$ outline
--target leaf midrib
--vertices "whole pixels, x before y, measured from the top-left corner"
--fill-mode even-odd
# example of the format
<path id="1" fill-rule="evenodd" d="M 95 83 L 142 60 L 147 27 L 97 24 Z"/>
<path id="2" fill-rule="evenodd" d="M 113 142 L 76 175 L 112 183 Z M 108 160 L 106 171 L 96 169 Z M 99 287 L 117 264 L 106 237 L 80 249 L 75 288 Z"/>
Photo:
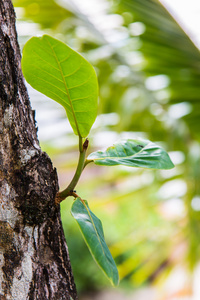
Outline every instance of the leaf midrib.
<path id="1" fill-rule="evenodd" d="M 68 99 L 70 103 L 70 105 L 74 119 L 78 135 L 81 136 L 78 125 L 76 118 L 75 112 L 73 107 L 71 98 L 69 92 L 68 87 L 67 87 L 65 79 L 62 68 L 55 52 L 54 49 L 48 40 L 49 39 L 46 39 L 51 49 L 58 66 L 60 72 L 62 77 L 63 81 L 67 94 Z"/>
<path id="2" fill-rule="evenodd" d="M 111 159 L 115 159 L 119 160 L 123 158 L 133 157 L 139 154 L 146 149 L 148 145 L 146 145 L 146 146 L 136 153 L 131 155 L 128 155 L 124 157 L 116 156 L 117 157 L 113 156 L 115 157 L 111 156 L 113 157 L 110 156 L 98 158 L 92 158 L 92 160 L 100 160 Z"/>
<path id="3" fill-rule="evenodd" d="M 87 211 L 90 219 L 93 226 L 98 239 L 101 246 L 103 252 L 106 258 L 108 257 L 106 255 L 102 244 L 97 230 L 92 218 L 92 217 L 88 208 L 86 204 L 81 202 L 83 204 Z"/>
<path id="4" fill-rule="evenodd" d="M 84 205 L 88 213 L 89 217 L 91 221 L 97 236 L 99 242 L 102 249 L 102 251 L 108 263 L 108 264 L 112 266 L 110 269 L 111 273 L 112 273 L 111 277 L 112 279 L 114 278 L 114 274 L 113 265 L 109 258 L 108 256 L 107 258 L 106 251 L 105 253 L 104 248 L 102 244 L 100 235 L 99 235 L 95 225 L 93 221 L 93 219 L 90 213 L 89 207 L 87 207 L 87 206 L 84 202 Z M 108 277 L 111 278 L 108 275 L 108 274 L 103 268 L 103 270 Z M 103 236 L 103 240 L 105 239 Z"/>

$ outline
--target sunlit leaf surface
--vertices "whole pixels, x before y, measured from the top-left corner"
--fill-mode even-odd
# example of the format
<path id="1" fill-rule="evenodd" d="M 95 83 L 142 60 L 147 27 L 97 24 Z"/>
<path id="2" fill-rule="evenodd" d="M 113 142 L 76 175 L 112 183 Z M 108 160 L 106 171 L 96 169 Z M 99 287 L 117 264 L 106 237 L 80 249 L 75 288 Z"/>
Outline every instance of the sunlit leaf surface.
<path id="1" fill-rule="evenodd" d="M 23 52 L 22 67 L 25 78 L 32 87 L 61 104 L 66 110 L 69 121 L 75 133 L 83 137 L 87 136 L 95 120 L 97 113 L 97 108 L 98 86 L 96 74 L 92 66 L 79 54 L 63 43 L 45 34 L 42 38 L 32 37 L 25 46 Z"/>
<path id="2" fill-rule="evenodd" d="M 133 140 L 129 139 L 127 140 L 123 140 L 117 143 L 110 147 L 105 151 L 99 151 L 92 153 L 88 156 L 88 160 L 93 160 L 95 164 L 100 165 L 112 166 L 117 165 L 122 165 L 134 167 L 140 167 L 156 169 L 170 169 L 174 167 L 174 166 L 165 150 L 159 146 L 147 140 Z"/>

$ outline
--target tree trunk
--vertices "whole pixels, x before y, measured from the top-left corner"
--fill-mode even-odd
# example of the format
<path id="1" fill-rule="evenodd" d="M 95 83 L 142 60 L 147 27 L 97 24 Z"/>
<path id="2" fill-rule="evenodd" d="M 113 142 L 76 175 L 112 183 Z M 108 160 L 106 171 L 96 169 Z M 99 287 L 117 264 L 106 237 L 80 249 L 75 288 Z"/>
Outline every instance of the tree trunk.
<path id="1" fill-rule="evenodd" d="M 34 113 L 31 109 L 28 96 L 22 76 L 20 64 L 21 59 L 15 27 L 15 16 L 11 0 L 0 0 L 0 300 L 7 299 L 21 300 L 26 299 L 53 299 L 57 300 L 64 299 L 77 299 L 75 286 L 72 274 L 68 251 L 61 224 L 59 207 L 55 205 L 55 196 L 58 190 L 57 174 L 47 154 L 41 151 L 37 137 L 37 132 L 34 119 Z"/>

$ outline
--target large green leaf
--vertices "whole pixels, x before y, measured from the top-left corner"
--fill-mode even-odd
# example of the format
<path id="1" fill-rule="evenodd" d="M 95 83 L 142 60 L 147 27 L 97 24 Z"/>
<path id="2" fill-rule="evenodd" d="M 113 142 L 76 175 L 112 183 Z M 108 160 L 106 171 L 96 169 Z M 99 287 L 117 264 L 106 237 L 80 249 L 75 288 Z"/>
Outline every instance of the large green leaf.
<path id="1" fill-rule="evenodd" d="M 25 45 L 23 50 L 22 67 L 24 75 L 27 81 L 32 87 L 61 104 L 66 110 L 69 121 L 75 133 L 83 137 L 87 136 L 97 115 L 98 84 L 96 74 L 92 66 L 79 54 L 63 43 L 47 35 L 45 35 L 40 38 L 36 37 L 31 38 Z"/>
<path id="2" fill-rule="evenodd" d="M 135 140 L 129 139 L 127 140 L 123 140 L 115 144 L 104 151 L 99 151 L 92 153 L 88 156 L 88 161 L 92 160 L 95 164 L 100 165 L 112 166 L 117 165 L 122 165 L 134 167 L 139 167 L 157 169 L 170 169 L 174 167 L 174 166 L 165 150 L 159 146 L 153 143 L 148 140 Z"/>
<path id="3" fill-rule="evenodd" d="M 93 214 L 88 205 L 87 201 L 82 201 L 78 197 L 74 202 L 72 206 L 71 213 L 78 223 L 78 224 L 83 235 L 87 245 L 91 253 L 98 264 L 112 283 L 117 286 L 119 280 L 118 271 L 114 261 L 105 241 L 104 236 L 102 225 L 101 221 Z"/>

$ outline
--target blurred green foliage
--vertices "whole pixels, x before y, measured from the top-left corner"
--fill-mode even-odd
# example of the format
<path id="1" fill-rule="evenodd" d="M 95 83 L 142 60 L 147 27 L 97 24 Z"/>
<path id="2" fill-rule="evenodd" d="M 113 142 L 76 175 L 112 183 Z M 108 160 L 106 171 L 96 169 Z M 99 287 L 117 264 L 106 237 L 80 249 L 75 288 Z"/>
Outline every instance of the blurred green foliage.
<path id="1" fill-rule="evenodd" d="M 98 75 L 100 88 L 99 109 L 100 116 L 90 137 L 91 151 L 104 147 L 119 138 L 141 136 L 160 143 L 167 151 L 171 151 L 171 157 L 176 166 L 175 170 L 167 171 L 131 170 L 127 168 L 117 167 L 112 170 L 105 167 L 88 166 L 78 187 L 78 192 L 84 199 L 91 199 L 90 207 L 103 222 L 106 239 L 111 251 L 117 262 L 121 279 L 121 286 L 137 287 L 147 283 L 161 283 L 175 266 L 181 264 L 189 268 L 194 266 L 199 262 L 200 232 L 200 205 L 200 137 L 199 133 L 200 121 L 200 84 L 200 56 L 199 51 L 161 4 L 156 0 L 143 1 L 137 0 L 99 1 L 99 16 L 85 4 L 77 6 L 74 1 L 49 1 L 13 0 L 17 13 L 20 12 L 19 22 L 38 22 L 41 31 L 59 38 L 84 55 L 94 66 Z M 63 225 L 68 244 L 76 282 L 80 291 L 98 289 L 109 284 L 104 279 L 97 267 L 93 262 L 82 240 L 75 223 L 70 216 L 69 211 L 71 200 L 67 200 L 61 206 Z M 60 148 L 53 141 L 41 143 L 53 160 L 58 171 L 62 187 L 66 186 L 73 174 L 73 168 L 76 164 L 75 142 L 69 143 L 73 137 L 69 134 L 66 138 L 66 147 Z M 32 33 L 22 39 L 22 44 Z"/>

